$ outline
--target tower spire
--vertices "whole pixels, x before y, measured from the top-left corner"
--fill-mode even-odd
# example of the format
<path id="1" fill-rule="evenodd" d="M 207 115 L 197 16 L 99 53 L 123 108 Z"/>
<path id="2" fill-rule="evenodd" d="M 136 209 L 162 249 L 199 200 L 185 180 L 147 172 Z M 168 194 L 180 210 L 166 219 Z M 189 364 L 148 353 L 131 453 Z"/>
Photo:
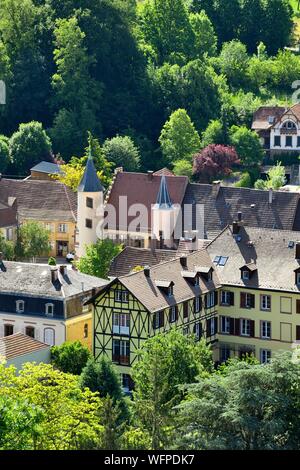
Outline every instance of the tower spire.
<path id="1" fill-rule="evenodd" d="M 157 198 L 156 205 L 157 205 L 159 209 L 168 209 L 172 208 L 172 202 L 169 194 L 167 182 L 166 177 L 164 174 L 161 179 L 159 191 Z"/>
<path id="2" fill-rule="evenodd" d="M 99 178 L 98 177 L 96 169 L 94 163 L 92 153 L 91 143 L 91 139 L 89 139 L 89 145 L 87 155 L 88 153 L 88 158 L 85 170 L 82 178 L 78 187 L 78 192 L 103 192 L 103 188 Z"/>

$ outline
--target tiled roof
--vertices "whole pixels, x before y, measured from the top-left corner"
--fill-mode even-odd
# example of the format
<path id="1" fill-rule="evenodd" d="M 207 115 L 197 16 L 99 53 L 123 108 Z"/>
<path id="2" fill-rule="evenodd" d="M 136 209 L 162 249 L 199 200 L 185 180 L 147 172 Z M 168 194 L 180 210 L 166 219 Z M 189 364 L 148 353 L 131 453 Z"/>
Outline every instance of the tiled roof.
<path id="1" fill-rule="evenodd" d="M 151 267 L 149 277 L 142 271 L 118 278 L 119 280 L 146 308 L 149 312 L 155 312 L 193 298 L 216 288 L 220 286 L 216 271 L 213 272 L 213 281 L 208 281 L 203 277 L 200 278 L 200 287 L 195 286 L 187 279 L 182 276 L 183 267 L 179 258 Z M 196 266 L 204 266 L 211 267 L 212 263 L 210 258 L 205 250 L 201 250 L 187 255 L 187 265 L 185 270 L 189 272 L 195 271 Z M 174 295 L 169 297 L 157 285 L 158 280 L 167 284 L 173 282 L 173 291 Z"/>
<path id="2" fill-rule="evenodd" d="M 110 267 L 109 276 L 114 277 L 118 277 L 129 274 L 135 267 L 140 266 L 151 266 L 156 265 L 162 262 L 173 259 L 177 256 L 177 252 L 170 250 L 155 250 L 138 248 L 130 247 L 125 247 L 123 251 L 118 255 L 113 260 Z"/>
<path id="3" fill-rule="evenodd" d="M 42 161 L 29 170 L 31 171 L 49 174 L 54 175 L 63 173 L 62 172 L 60 167 L 61 166 L 57 164 L 44 161 Z"/>
<path id="4" fill-rule="evenodd" d="M 172 171 L 165 167 L 161 169 L 154 172 L 153 174 L 159 176 L 164 176 L 162 175 L 169 176 L 175 176 L 175 175 Z"/>
<path id="5" fill-rule="evenodd" d="M 142 231 L 150 231 L 151 227 L 151 212 L 152 205 L 155 205 L 159 191 L 162 176 L 153 174 L 119 172 L 116 176 L 107 199 L 107 202 L 115 207 L 117 214 L 120 212 L 120 196 L 127 196 L 127 207 L 129 208 L 135 204 L 142 204 L 147 208 L 148 214 L 148 219 L 140 229 Z M 176 177 L 172 176 L 165 176 L 166 179 L 170 197 L 173 204 L 182 204 L 186 187 L 188 182 L 188 178 L 184 176 L 180 176 Z M 128 225 L 136 218 L 136 215 L 128 217 L 126 223 L 120 226 L 119 217 L 117 217 L 117 229 L 122 230 L 127 230 Z"/>
<path id="6" fill-rule="evenodd" d="M 17 222 L 17 208 L 15 203 L 11 206 L 5 203 L 0 201 L 0 228 L 15 226 L 16 226 Z"/>
<path id="7" fill-rule="evenodd" d="M 300 232 L 292 231 L 271 230 L 259 228 L 245 227 L 241 227 L 237 238 L 233 237 L 232 227 L 227 227 L 216 239 L 209 244 L 207 251 L 213 261 L 218 256 L 228 257 L 225 266 L 216 266 L 217 273 L 221 283 L 226 285 L 246 286 L 244 287 L 300 292 L 299 288 L 295 285 L 295 275 L 294 270 L 299 267 L 299 263 L 295 258 L 295 243 L 300 240 Z M 258 269 L 252 275 L 249 280 L 242 280 L 240 268 L 250 263 Z M 295 242 L 292 244 L 289 246 L 289 242 Z"/>
<path id="8" fill-rule="evenodd" d="M 24 334 L 20 333 L 17 333 L 12 335 L 4 337 L 0 339 L 0 358 L 1 356 L 8 360 L 21 356 L 22 356 L 39 351 L 50 348 L 50 346 Z"/>
<path id="9" fill-rule="evenodd" d="M 25 180 L 15 180 L 2 178 L 0 181 L 0 200 L 7 201 L 9 196 L 17 199 L 18 212 L 21 218 L 28 219 L 51 221 L 55 220 L 60 221 L 70 221 L 74 222 L 76 220 L 77 204 L 77 196 L 72 190 L 61 183 L 53 181 L 46 181 L 29 179 Z"/>
<path id="10" fill-rule="evenodd" d="M 16 293 L 57 298 L 68 298 L 79 293 L 101 287 L 109 283 L 106 280 L 80 273 L 74 270 L 69 265 L 64 274 L 58 273 L 58 281 L 52 282 L 51 271 L 53 267 L 43 264 L 34 264 L 8 261 L 4 261 L 4 265 L 6 270 L 0 269 L 0 293 Z"/>
<path id="11" fill-rule="evenodd" d="M 298 206 L 299 198 L 299 194 L 277 191 L 273 192 L 272 204 L 269 203 L 269 195 L 268 191 L 244 188 L 228 187 L 220 187 L 218 188 L 213 185 L 199 184 L 189 184 L 186 193 L 184 200 L 184 204 L 189 204 L 191 209 L 196 204 L 204 204 L 204 219 L 205 237 L 212 240 L 224 227 L 236 220 L 238 216 L 238 212 L 242 212 L 242 218 L 245 225 L 249 226 L 267 228 L 274 228 L 286 230 L 293 230 L 300 222 L 295 219 Z M 196 214 L 195 209 L 192 210 L 193 224 L 193 229 L 196 229 Z"/>
<path id="12" fill-rule="evenodd" d="M 287 109 L 288 108 L 277 106 L 262 106 L 254 113 L 252 125 L 252 129 L 257 130 L 266 130 L 271 128 L 273 124 L 269 122 L 269 117 L 274 117 L 274 122 L 275 122 L 284 114 Z"/>

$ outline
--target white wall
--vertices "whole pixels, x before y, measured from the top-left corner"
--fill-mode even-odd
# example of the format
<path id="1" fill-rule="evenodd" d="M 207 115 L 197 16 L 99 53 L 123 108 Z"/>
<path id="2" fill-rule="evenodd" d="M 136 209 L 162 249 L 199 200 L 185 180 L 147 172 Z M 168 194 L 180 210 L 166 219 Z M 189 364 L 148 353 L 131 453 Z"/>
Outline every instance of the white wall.
<path id="1" fill-rule="evenodd" d="M 78 192 L 77 226 L 76 247 L 76 255 L 80 257 L 85 255 L 85 245 L 88 245 L 96 243 L 98 239 L 97 231 L 97 227 L 102 218 L 103 202 L 103 192 L 95 192 L 91 193 L 83 192 Z M 86 202 L 88 197 L 93 200 L 93 208 L 87 207 Z M 86 227 L 86 219 L 92 220 L 92 229 Z"/>
<path id="2" fill-rule="evenodd" d="M 14 326 L 14 333 L 22 332 L 21 333 L 25 334 L 26 326 L 31 326 L 35 328 L 35 339 L 40 341 L 45 342 L 45 332 L 46 328 L 54 330 L 54 335 L 55 345 L 59 345 L 66 341 L 65 334 L 65 326 L 63 321 L 57 321 L 46 318 L 46 319 L 27 316 L 21 316 L 11 314 L 1 313 L 0 316 L 0 337 L 4 337 L 4 325 L 9 324 Z"/>

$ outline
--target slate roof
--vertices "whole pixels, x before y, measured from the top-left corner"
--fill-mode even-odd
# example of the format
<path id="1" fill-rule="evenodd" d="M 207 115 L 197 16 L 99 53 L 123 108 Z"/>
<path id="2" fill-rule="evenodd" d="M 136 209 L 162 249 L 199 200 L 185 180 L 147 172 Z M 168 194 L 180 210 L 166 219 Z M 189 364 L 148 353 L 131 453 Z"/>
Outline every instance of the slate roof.
<path id="1" fill-rule="evenodd" d="M 149 312 L 155 312 L 169 307 L 185 301 L 212 290 L 220 286 L 216 271 L 213 272 L 213 280 L 207 281 L 204 277 L 200 277 L 200 287 L 195 286 L 187 279 L 182 276 L 183 269 L 179 258 L 173 260 L 165 262 L 150 268 L 150 275 L 148 278 L 143 271 L 127 275 L 119 278 L 119 280 L 146 308 Z M 187 255 L 187 265 L 185 270 L 189 272 L 195 271 L 196 266 L 204 266 L 211 267 L 212 263 L 210 258 L 205 250 L 201 250 Z M 167 285 L 173 282 L 173 296 L 168 297 L 162 289 L 157 286 L 158 281 L 163 282 Z"/>
<path id="2" fill-rule="evenodd" d="M 91 151 L 89 151 L 89 155 L 84 173 L 82 178 L 78 187 L 78 192 L 102 192 L 104 191 L 100 181 L 98 177 L 97 173 L 91 153 Z"/>
<path id="3" fill-rule="evenodd" d="M 64 275 L 58 274 L 58 281 L 52 283 L 51 272 L 51 266 L 43 264 L 38 264 L 4 261 L 4 265 L 6 270 L 0 269 L 0 293 L 15 293 L 30 295 L 34 295 L 40 297 L 48 297 L 61 299 L 68 298 L 86 291 L 105 286 L 109 281 L 102 279 L 77 272 L 69 266 Z"/>
<path id="4" fill-rule="evenodd" d="M 35 339 L 19 332 L 19 333 L 14 334 L 0 339 L 0 356 L 1 356 L 8 360 L 21 356 L 40 351 L 45 349 L 49 349 L 50 346 Z"/>
<path id="5" fill-rule="evenodd" d="M 278 290 L 296 292 L 300 292 L 300 290 L 295 283 L 295 275 L 294 270 L 300 266 L 299 262 L 295 258 L 295 246 L 289 247 L 289 242 L 295 242 L 300 241 L 300 232 L 292 231 L 272 230 L 260 228 L 246 227 L 241 227 L 237 239 L 233 235 L 232 229 L 229 225 L 217 238 L 208 245 L 207 251 L 213 261 L 216 256 L 228 257 L 225 266 L 215 266 L 220 282 L 225 285 L 231 285 L 243 287 Z M 242 280 L 240 268 L 250 263 L 255 265 L 258 271 L 253 271 L 252 277 L 248 280 Z"/>
<path id="6" fill-rule="evenodd" d="M 61 166 L 57 164 L 44 161 L 42 161 L 29 170 L 32 172 L 37 172 L 44 173 L 52 175 L 62 174 L 62 172 L 60 167 Z"/>
<path id="7" fill-rule="evenodd" d="M 114 258 L 111 264 L 109 272 L 109 277 L 118 277 L 129 274 L 135 267 L 140 266 L 151 266 L 156 265 L 162 262 L 173 259 L 178 256 L 176 251 L 170 250 L 153 250 L 149 249 L 137 248 L 127 246 Z"/>
<path id="8" fill-rule="evenodd" d="M 162 175 L 151 174 L 119 172 L 115 176 L 114 182 L 108 193 L 106 202 L 114 206 L 118 215 L 120 211 L 120 196 L 127 196 L 127 207 L 137 204 L 141 204 L 145 206 L 148 212 L 148 220 L 141 224 L 140 231 L 151 231 L 151 218 L 152 206 L 155 205 L 159 191 Z M 170 198 L 173 204 L 182 204 L 188 180 L 187 176 L 165 176 L 169 192 Z M 136 215 L 132 216 L 128 216 L 126 221 L 122 224 L 117 216 L 117 230 L 127 230 L 128 226 L 136 217 Z"/>
<path id="9" fill-rule="evenodd" d="M 293 230 L 300 225 L 300 210 L 298 209 L 299 199 L 299 194 L 279 191 L 273 191 L 273 199 L 271 205 L 269 202 L 269 195 L 268 191 L 244 188 L 226 187 L 204 184 L 189 184 L 184 199 L 184 204 L 188 204 L 189 208 L 184 208 L 185 211 L 189 210 L 194 230 L 196 227 L 196 204 L 204 204 L 204 231 L 205 238 L 212 239 L 224 228 L 235 220 L 237 220 L 238 212 L 242 212 L 242 218 L 245 225 L 249 226 L 273 229 Z M 298 216 L 296 220 L 296 213 Z"/>
<path id="10" fill-rule="evenodd" d="M 17 199 L 18 212 L 21 218 L 28 219 L 51 221 L 55 220 L 60 221 L 76 221 L 77 203 L 77 195 L 69 188 L 59 182 L 28 179 L 26 180 L 15 180 L 2 178 L 0 181 L 0 200 L 7 201 L 9 196 Z"/>

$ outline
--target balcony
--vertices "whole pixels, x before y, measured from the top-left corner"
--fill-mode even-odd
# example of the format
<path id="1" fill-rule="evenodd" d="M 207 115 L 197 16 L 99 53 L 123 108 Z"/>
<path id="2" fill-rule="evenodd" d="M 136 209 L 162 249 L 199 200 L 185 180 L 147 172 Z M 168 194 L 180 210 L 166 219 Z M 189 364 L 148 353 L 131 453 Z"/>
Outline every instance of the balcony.
<path id="1" fill-rule="evenodd" d="M 118 364 L 120 365 L 124 365 L 129 366 L 130 364 L 130 357 L 129 355 L 125 356 L 114 354 L 113 354 L 112 358 L 113 362 Z"/>

